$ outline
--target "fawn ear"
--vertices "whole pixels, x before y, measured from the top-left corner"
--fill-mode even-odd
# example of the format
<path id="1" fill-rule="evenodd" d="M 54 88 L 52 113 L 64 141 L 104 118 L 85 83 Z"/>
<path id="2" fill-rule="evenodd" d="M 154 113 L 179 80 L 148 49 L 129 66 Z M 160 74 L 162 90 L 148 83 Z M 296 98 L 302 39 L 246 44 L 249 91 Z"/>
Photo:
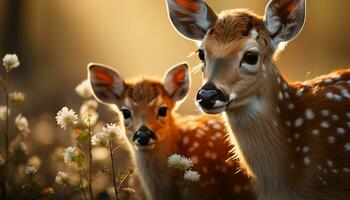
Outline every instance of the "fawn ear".
<path id="1" fill-rule="evenodd" d="M 175 28 L 180 34 L 188 39 L 195 40 L 202 40 L 207 32 L 211 26 L 213 26 L 217 19 L 217 16 L 211 8 L 202 0 L 166 0 L 170 20 Z"/>
<path id="2" fill-rule="evenodd" d="M 163 85 L 167 93 L 171 96 L 174 101 L 178 101 L 182 99 L 187 95 L 189 88 L 190 83 L 188 66 L 185 62 L 180 64 L 176 65 L 169 69 L 165 74 L 163 81 Z"/>
<path id="3" fill-rule="evenodd" d="M 273 39 L 276 48 L 280 42 L 288 42 L 294 39 L 299 34 L 302 29 L 305 22 L 306 10 L 306 0 L 270 0 L 270 1 L 266 8 L 265 13 L 265 20 L 264 18 L 265 26 Z"/>
<path id="4" fill-rule="evenodd" d="M 98 100 L 104 103 L 115 104 L 116 104 L 123 94 L 125 89 L 125 84 L 122 78 L 116 70 L 110 67 L 99 64 L 94 63 L 90 63 L 88 66 L 88 76 L 93 92 Z"/>

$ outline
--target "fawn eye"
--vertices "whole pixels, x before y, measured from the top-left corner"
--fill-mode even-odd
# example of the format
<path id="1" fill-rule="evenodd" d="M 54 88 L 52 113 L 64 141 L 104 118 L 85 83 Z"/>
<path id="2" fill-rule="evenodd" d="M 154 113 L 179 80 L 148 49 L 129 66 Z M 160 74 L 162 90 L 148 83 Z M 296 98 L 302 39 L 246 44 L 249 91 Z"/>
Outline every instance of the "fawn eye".
<path id="1" fill-rule="evenodd" d="M 199 59 L 203 62 L 205 62 L 205 54 L 203 50 L 199 49 L 198 51 L 198 55 Z"/>
<path id="2" fill-rule="evenodd" d="M 168 108 L 166 107 L 163 107 L 159 108 L 158 112 L 158 116 L 165 117 L 167 114 Z"/>
<path id="3" fill-rule="evenodd" d="M 126 109 L 122 109 L 121 112 L 123 113 L 124 119 L 131 119 L 132 116 L 130 111 Z"/>
<path id="4" fill-rule="evenodd" d="M 242 60 L 242 63 L 245 63 L 249 65 L 253 65 L 257 64 L 259 57 L 259 53 L 257 52 L 251 51 L 249 51 L 245 53 Z"/>

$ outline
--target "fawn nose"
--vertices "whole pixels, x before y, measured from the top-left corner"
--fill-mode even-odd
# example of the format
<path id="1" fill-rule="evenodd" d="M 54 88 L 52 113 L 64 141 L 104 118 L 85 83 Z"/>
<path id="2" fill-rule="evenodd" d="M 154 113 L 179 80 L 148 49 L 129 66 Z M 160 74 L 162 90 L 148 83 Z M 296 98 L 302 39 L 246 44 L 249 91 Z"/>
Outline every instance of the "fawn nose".
<path id="1" fill-rule="evenodd" d="M 133 140 L 136 145 L 145 146 L 151 144 L 156 140 L 156 136 L 154 132 L 149 129 L 148 127 L 143 125 L 141 128 L 136 131 L 133 137 Z"/>

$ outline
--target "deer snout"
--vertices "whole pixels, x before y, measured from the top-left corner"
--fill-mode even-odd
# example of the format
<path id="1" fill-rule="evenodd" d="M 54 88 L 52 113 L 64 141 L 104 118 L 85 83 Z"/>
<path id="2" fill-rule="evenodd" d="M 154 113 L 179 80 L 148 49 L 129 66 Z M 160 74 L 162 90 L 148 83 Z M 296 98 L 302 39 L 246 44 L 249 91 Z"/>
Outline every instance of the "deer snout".
<path id="1" fill-rule="evenodd" d="M 155 143 L 156 137 L 155 133 L 146 126 L 144 125 L 136 131 L 133 137 L 133 141 L 135 145 L 140 146 L 144 146 L 151 145 Z"/>
<path id="2" fill-rule="evenodd" d="M 222 112 L 225 108 L 226 105 L 229 100 L 229 97 L 222 90 L 217 88 L 214 84 L 210 83 L 207 83 L 199 90 L 196 97 L 196 101 L 199 106 L 205 111 L 203 112 L 212 113 L 217 113 Z"/>

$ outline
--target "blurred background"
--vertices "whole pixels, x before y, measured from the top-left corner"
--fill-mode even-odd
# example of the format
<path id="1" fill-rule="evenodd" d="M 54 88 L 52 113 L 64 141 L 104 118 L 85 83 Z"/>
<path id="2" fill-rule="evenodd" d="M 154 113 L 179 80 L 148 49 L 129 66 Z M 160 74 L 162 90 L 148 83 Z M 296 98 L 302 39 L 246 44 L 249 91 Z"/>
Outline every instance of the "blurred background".
<path id="1" fill-rule="evenodd" d="M 112 66 L 120 72 L 125 79 L 141 75 L 147 75 L 161 77 L 168 68 L 177 63 L 187 61 L 192 67 L 200 63 L 196 55 L 188 59 L 189 54 L 197 49 L 194 43 L 186 40 L 177 34 L 169 22 L 164 0 L 105 0 L 101 1 L 91 0 L 26 0 L 0 0 L 0 55 L 1 59 L 6 53 L 17 53 L 21 62 L 21 67 L 11 72 L 11 87 L 26 93 L 27 99 L 20 112 L 29 117 L 32 134 L 28 137 L 33 142 L 29 146 L 32 155 L 37 154 L 54 169 L 43 169 L 44 173 L 53 180 L 54 176 L 58 169 L 54 161 L 47 158 L 48 154 L 62 155 L 62 149 L 56 147 L 60 145 L 67 146 L 69 136 L 57 132 L 54 117 L 57 111 L 65 105 L 77 109 L 82 101 L 73 89 L 87 76 L 86 66 L 90 62 L 97 62 Z M 327 1 L 323 0 L 308 0 L 307 5 L 307 17 L 305 27 L 297 39 L 290 43 L 277 62 L 281 71 L 292 81 L 305 80 L 338 69 L 345 68 L 350 65 L 350 27 L 348 23 L 350 16 L 349 8 L 350 4 L 348 0 Z M 207 0 L 208 4 L 217 12 L 232 8 L 248 8 L 263 16 L 265 6 L 268 0 Z M 182 114 L 197 113 L 193 102 L 196 91 L 201 85 L 201 73 L 193 73 L 192 78 L 192 85 L 190 94 L 179 110 Z M 100 111 L 103 120 L 110 121 L 111 114 L 103 115 L 108 111 L 101 106 Z M 0 104 L 4 104 L 3 94 L 0 92 Z M 0 75 L 4 73 L 4 69 L 0 66 Z M 52 184 L 47 180 L 43 179 L 44 184 Z"/>

